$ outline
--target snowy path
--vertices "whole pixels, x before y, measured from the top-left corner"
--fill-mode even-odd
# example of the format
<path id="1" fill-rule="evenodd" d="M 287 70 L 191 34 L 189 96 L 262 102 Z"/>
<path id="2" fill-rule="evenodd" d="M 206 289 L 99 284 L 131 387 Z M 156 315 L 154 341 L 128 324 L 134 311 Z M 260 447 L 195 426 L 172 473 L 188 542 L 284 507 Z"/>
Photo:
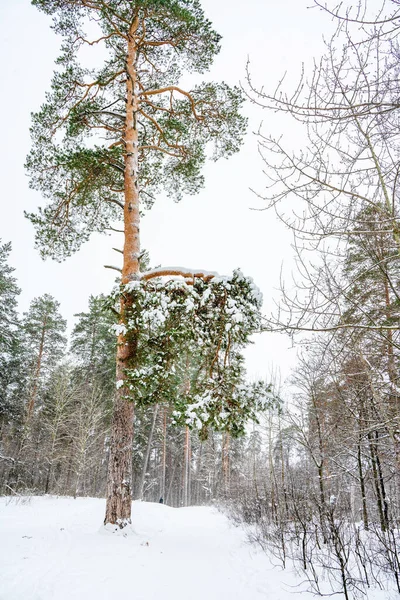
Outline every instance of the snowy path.
<path id="1" fill-rule="evenodd" d="M 104 512 L 105 500 L 40 497 L 31 499 L 27 505 L 8 503 L 0 497 L 0 600 L 109 600 L 122 597 L 127 600 L 282 600 L 295 597 L 290 586 L 297 584 L 293 574 L 272 568 L 265 555 L 248 545 L 243 530 L 235 527 L 222 515 L 212 508 L 200 507 L 176 509 L 154 503 L 135 503 L 133 509 L 134 520 L 132 532 L 126 537 L 102 530 L 100 526 Z"/>

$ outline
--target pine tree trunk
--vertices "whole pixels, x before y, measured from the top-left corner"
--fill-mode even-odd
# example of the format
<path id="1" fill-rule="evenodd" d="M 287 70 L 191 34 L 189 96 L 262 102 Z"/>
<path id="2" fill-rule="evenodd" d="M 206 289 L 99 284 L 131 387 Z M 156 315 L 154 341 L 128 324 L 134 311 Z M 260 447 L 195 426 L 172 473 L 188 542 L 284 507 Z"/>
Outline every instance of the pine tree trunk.
<path id="1" fill-rule="evenodd" d="M 36 400 L 37 395 L 39 378 L 41 371 L 44 346 L 47 319 L 45 318 L 42 328 L 38 357 L 34 377 L 32 389 L 30 394 L 27 412 L 27 422 L 29 422 L 33 412 Z"/>
<path id="2" fill-rule="evenodd" d="M 179 502 L 174 502 L 173 493 L 173 486 L 176 470 L 176 459 L 172 468 L 171 467 L 170 469 L 171 465 L 169 465 L 169 473 L 171 473 L 170 477 L 168 490 L 165 498 L 165 502 L 166 504 L 170 504 L 173 506 L 177 506 Z"/>
<path id="3" fill-rule="evenodd" d="M 134 400 L 127 397 L 128 391 L 124 385 L 126 378 L 126 368 L 135 366 L 136 342 L 132 335 L 120 334 L 118 338 L 116 377 L 119 386 L 116 391 L 112 424 L 107 485 L 107 501 L 105 523 L 116 524 L 122 528 L 131 522 L 132 484 L 132 459 Z M 133 37 L 139 23 L 135 20 L 128 35 L 128 43 L 126 91 L 126 116 L 124 137 L 125 153 L 124 192 L 125 196 L 124 211 L 124 233 L 125 237 L 123 255 L 122 285 L 126 285 L 137 276 L 139 269 L 140 244 L 139 233 L 140 215 L 139 210 L 137 113 L 139 105 L 136 64 L 137 58 L 137 48 Z M 131 304 L 128 296 L 121 295 L 120 306 L 120 323 L 126 325 Z"/>
<path id="4" fill-rule="evenodd" d="M 139 499 L 143 499 L 144 486 L 146 473 L 147 471 L 148 465 L 152 444 L 153 437 L 157 418 L 158 412 L 158 404 L 156 404 L 154 408 L 152 423 L 148 439 L 142 470 L 137 497 Z"/>
<path id="5" fill-rule="evenodd" d="M 163 414 L 163 431 L 162 454 L 162 467 L 161 490 L 161 496 L 164 500 L 165 503 L 166 501 L 165 493 L 166 489 L 166 445 L 167 423 L 167 413 L 168 409 L 165 406 Z"/>
<path id="6" fill-rule="evenodd" d="M 200 443 L 196 465 L 196 486 L 195 499 L 196 505 L 202 504 L 201 485 L 202 457 L 203 459 L 203 442 Z"/>
<path id="7" fill-rule="evenodd" d="M 184 450 L 183 473 L 183 506 L 188 506 L 189 502 L 189 490 L 190 482 L 189 484 L 190 472 L 190 436 L 189 429 L 186 425 L 185 434 Z"/>

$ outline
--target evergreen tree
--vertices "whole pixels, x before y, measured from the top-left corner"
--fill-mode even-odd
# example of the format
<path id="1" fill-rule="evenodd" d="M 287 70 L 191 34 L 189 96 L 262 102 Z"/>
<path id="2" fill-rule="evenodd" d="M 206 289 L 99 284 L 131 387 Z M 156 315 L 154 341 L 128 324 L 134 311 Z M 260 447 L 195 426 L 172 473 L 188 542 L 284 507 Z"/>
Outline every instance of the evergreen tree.
<path id="1" fill-rule="evenodd" d="M 51 295 L 45 294 L 32 301 L 28 312 L 24 314 L 23 325 L 24 343 L 27 363 L 28 379 L 27 420 L 32 416 L 36 402 L 45 380 L 49 375 L 63 356 L 65 351 L 66 343 L 65 333 L 66 323 L 59 312 L 59 304 Z"/>
<path id="2" fill-rule="evenodd" d="M 391 215 L 384 212 L 385 207 L 380 205 L 367 206 L 357 215 L 357 219 L 362 225 L 355 224 L 348 238 L 343 272 L 346 279 L 346 313 L 343 319 L 368 326 L 376 326 L 380 324 L 384 326 L 393 325 L 398 322 L 399 314 L 399 305 L 398 284 L 400 277 L 400 273 L 398 265 L 398 248 L 396 240 L 386 225 Z"/>
<path id="3" fill-rule="evenodd" d="M 11 250 L 11 243 L 0 245 L 0 420 L 14 419 L 21 412 L 21 408 L 18 404 L 18 398 L 23 386 L 24 375 L 21 362 L 21 342 L 17 310 L 17 298 L 20 292 L 15 279 L 12 274 L 14 270 L 8 263 L 9 254 Z"/>
<path id="4" fill-rule="evenodd" d="M 77 314 L 78 320 L 72 332 L 71 345 L 71 350 L 78 363 L 79 378 L 88 382 L 96 380 L 101 385 L 104 395 L 111 395 L 115 388 L 115 358 L 116 340 L 115 335 L 111 329 L 115 322 L 115 318 L 106 305 L 106 298 L 103 294 L 98 296 L 90 296 L 88 311 Z"/>
<path id="5" fill-rule="evenodd" d="M 27 163 L 33 187 L 40 190 L 50 203 L 38 214 L 29 216 L 37 229 L 37 242 L 43 253 L 59 259 L 78 249 L 93 231 L 102 231 L 123 213 L 125 239 L 123 253 L 122 286 L 139 278 L 140 242 L 139 235 L 141 206 L 151 204 L 157 191 L 164 189 L 178 200 L 182 193 L 195 193 L 203 183 L 201 169 L 210 145 L 214 146 L 213 159 L 228 156 L 239 149 L 245 124 L 238 111 L 242 102 L 241 91 L 225 84 L 203 83 L 188 91 L 179 86 L 183 71 L 202 73 L 208 69 L 219 50 L 220 38 L 204 15 L 198 0 L 95 0 L 33 0 L 33 4 L 54 18 L 54 29 L 65 38 L 48 101 L 33 118 L 32 131 L 34 146 Z M 120 325 L 117 354 L 117 386 L 111 447 L 107 511 L 105 522 L 124 526 L 131 520 L 132 472 L 133 403 L 123 386 L 128 371 L 137 369 L 137 332 L 128 332 L 126 325 L 133 302 L 130 290 L 124 286 L 120 298 Z M 107 56 L 102 69 L 84 69 L 77 61 L 78 49 L 87 44 L 105 44 Z M 97 39 L 89 39 L 83 30 L 89 21 L 96 22 L 100 32 Z"/>

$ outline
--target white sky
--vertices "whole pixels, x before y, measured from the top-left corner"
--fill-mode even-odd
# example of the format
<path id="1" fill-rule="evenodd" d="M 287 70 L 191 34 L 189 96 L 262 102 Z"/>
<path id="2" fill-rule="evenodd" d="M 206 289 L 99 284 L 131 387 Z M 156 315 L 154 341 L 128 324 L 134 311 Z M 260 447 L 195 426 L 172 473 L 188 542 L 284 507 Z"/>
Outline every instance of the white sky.
<path id="1" fill-rule="evenodd" d="M 0 236 L 4 242 L 12 241 L 13 251 L 10 260 L 22 291 L 19 304 L 21 312 L 27 309 L 32 299 L 47 292 L 53 295 L 61 304 L 61 312 L 72 328 L 74 314 L 86 310 L 89 295 L 110 291 L 116 272 L 104 269 L 103 264 L 119 265 L 119 255 L 111 250 L 119 241 L 108 236 L 96 236 L 75 255 L 61 264 L 48 260 L 43 263 L 34 247 L 34 228 L 23 216 L 23 210 L 32 211 L 43 202 L 39 194 L 30 190 L 23 165 L 30 146 L 29 129 L 31 112 L 38 109 L 49 86 L 60 41 L 50 29 L 50 19 L 31 6 L 29 0 L 0 0 L 0 53 L 2 64 L 2 92 L 0 96 L 1 131 L 0 166 L 2 201 Z M 173 265 L 201 268 L 227 274 L 239 266 L 246 275 L 251 275 L 264 294 L 264 308 L 268 313 L 278 286 L 282 260 L 291 261 L 290 237 L 271 212 L 254 212 L 250 208 L 262 208 L 263 204 L 250 191 L 250 187 L 263 191 L 262 163 L 258 155 L 256 139 L 252 133 L 262 121 L 265 132 L 282 133 L 290 141 L 293 130 L 290 123 L 247 103 L 245 111 L 250 120 L 248 137 L 242 151 L 230 159 L 208 164 L 205 170 L 206 186 L 198 195 L 186 197 L 179 205 L 161 197 L 142 222 L 142 247 L 149 250 L 152 264 Z M 223 35 L 222 49 L 209 77 L 233 84 L 244 81 L 246 60 L 249 55 L 254 80 L 272 91 L 284 72 L 288 70 L 287 83 L 294 85 L 303 61 L 311 67 L 313 57 L 319 57 L 323 49 L 322 34 L 328 36 L 333 26 L 328 16 L 315 9 L 308 8 L 312 0 L 212 0 L 202 0 L 203 8 L 217 31 Z M 266 376 L 273 366 L 280 368 L 284 377 L 295 362 L 295 351 L 286 335 L 262 334 L 248 352 L 248 369 L 251 376 Z"/>

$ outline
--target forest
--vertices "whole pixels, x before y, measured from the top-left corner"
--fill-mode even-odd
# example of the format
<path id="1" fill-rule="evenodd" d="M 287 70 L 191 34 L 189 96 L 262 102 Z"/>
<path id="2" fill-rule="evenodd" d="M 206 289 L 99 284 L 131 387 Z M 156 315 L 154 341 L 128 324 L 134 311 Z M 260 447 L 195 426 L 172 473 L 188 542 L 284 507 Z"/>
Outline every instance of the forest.
<path id="1" fill-rule="evenodd" d="M 41 193 L 45 207 L 26 215 L 36 230 L 36 246 L 42 256 L 63 260 L 79 250 L 94 232 L 111 230 L 123 232 L 124 246 L 116 249 L 121 262 L 114 289 L 90 297 L 69 333 L 57 300 L 48 293 L 34 299 L 25 313 L 18 312 L 18 274 L 10 261 L 11 242 L 0 241 L 0 495 L 16 497 L 46 495 L 107 498 L 105 525 L 122 530 L 131 524 L 131 499 L 164 503 L 172 507 L 214 505 L 247 531 L 249 539 L 283 568 L 293 565 L 314 595 L 341 594 L 347 599 L 365 597 L 374 589 L 400 594 L 400 267 L 399 193 L 400 189 L 399 113 L 400 1 L 312 4 L 335 29 L 310 71 L 299 66 L 297 83 L 253 81 L 251 61 L 241 86 L 206 81 L 185 89 L 185 73 L 200 75 L 209 70 L 220 48 L 220 37 L 196 0 L 33 0 L 32 4 L 53 19 L 53 29 L 64 41 L 46 101 L 32 117 L 32 148 L 25 164 L 32 188 Z M 257 146 L 265 184 L 254 192 L 263 203 L 265 218 L 276 219 L 291 233 L 293 262 L 282 270 L 278 303 L 272 312 L 265 310 L 256 282 L 238 268 L 231 274 L 151 264 L 151 249 L 140 248 L 140 220 L 162 192 L 177 200 L 202 188 L 204 162 L 230 157 L 239 152 L 246 132 L 246 104 L 261 108 L 264 119 L 252 139 Z M 297 349 L 297 366 L 285 382 L 272 372 L 266 380 L 248 377 L 244 352 L 256 337 L 273 334 L 286 334 Z M 78 62 L 82 46 L 104 44 L 106 60 L 89 68 Z M 268 118 L 278 119 L 293 131 L 293 137 L 268 133 Z"/>

